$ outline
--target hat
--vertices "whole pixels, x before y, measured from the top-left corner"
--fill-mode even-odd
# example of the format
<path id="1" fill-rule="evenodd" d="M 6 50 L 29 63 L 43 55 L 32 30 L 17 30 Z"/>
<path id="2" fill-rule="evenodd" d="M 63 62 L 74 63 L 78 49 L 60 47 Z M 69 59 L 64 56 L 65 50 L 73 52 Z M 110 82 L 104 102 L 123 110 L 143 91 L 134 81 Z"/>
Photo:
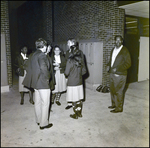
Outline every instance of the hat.
<path id="1" fill-rule="evenodd" d="M 36 48 L 42 48 L 47 45 L 47 41 L 46 41 L 42 38 L 40 38 L 35 42 Z"/>

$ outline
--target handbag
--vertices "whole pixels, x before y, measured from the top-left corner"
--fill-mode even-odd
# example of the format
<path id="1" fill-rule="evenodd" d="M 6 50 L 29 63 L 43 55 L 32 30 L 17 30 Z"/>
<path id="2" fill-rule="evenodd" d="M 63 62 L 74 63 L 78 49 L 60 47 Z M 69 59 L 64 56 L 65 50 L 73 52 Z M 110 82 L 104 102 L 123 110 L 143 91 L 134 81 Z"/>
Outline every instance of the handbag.
<path id="1" fill-rule="evenodd" d="M 21 68 L 17 68 L 16 73 L 18 76 L 24 76 L 24 70 Z"/>
<path id="2" fill-rule="evenodd" d="M 108 86 L 104 86 L 102 89 L 102 93 L 109 93 L 110 92 L 110 88 Z"/>
<path id="3" fill-rule="evenodd" d="M 100 92 L 103 87 L 102 85 L 99 85 L 96 90 L 99 92 Z"/>

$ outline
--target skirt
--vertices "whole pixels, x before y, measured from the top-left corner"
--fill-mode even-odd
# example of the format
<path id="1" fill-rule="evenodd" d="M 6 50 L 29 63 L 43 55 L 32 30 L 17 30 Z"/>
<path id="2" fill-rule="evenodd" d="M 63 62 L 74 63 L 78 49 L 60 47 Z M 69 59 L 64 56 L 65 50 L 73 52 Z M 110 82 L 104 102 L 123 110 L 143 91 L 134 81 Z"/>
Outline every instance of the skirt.
<path id="1" fill-rule="evenodd" d="M 80 86 L 67 86 L 66 101 L 68 102 L 72 102 L 81 101 L 79 100 L 83 99 L 84 95 L 83 94 L 83 85 L 78 85 Z"/>
<path id="2" fill-rule="evenodd" d="M 24 72 L 24 76 L 19 76 L 19 92 L 30 92 L 28 91 L 30 90 L 25 87 L 24 88 L 24 84 L 23 86 L 22 83 L 25 77 L 26 73 L 25 69 Z"/>
<path id="3" fill-rule="evenodd" d="M 61 74 L 60 71 L 61 70 L 57 70 L 55 74 L 55 83 L 56 81 L 55 89 L 51 92 L 53 93 L 62 92 L 66 91 L 67 87 L 66 79 L 64 73 Z"/>

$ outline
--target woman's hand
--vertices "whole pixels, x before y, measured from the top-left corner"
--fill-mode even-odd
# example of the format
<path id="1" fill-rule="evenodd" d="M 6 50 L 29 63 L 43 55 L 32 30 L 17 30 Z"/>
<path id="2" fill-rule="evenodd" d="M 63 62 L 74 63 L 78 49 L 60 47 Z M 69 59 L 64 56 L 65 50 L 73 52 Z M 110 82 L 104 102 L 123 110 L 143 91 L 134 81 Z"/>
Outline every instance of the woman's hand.
<path id="1" fill-rule="evenodd" d="M 54 70 L 59 70 L 59 67 L 54 67 Z"/>
<path id="2" fill-rule="evenodd" d="M 53 65 L 57 67 L 59 67 L 61 65 L 55 61 L 54 61 Z"/>

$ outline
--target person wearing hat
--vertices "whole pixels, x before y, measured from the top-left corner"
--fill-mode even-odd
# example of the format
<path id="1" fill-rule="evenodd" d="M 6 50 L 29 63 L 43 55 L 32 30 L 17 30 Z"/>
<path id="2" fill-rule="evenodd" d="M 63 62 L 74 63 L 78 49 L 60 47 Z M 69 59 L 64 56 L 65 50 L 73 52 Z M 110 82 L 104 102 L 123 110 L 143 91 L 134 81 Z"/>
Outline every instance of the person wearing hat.
<path id="1" fill-rule="evenodd" d="M 34 89 L 35 93 L 34 98 L 35 96 L 35 116 L 36 122 L 39 126 L 40 124 L 40 129 L 42 130 L 46 128 L 50 128 L 54 125 L 51 123 L 49 123 L 49 116 L 50 98 L 50 92 L 51 94 L 50 85 L 50 81 L 52 77 L 52 74 L 50 70 L 50 64 L 48 59 L 45 53 L 47 48 L 47 43 L 44 39 L 40 38 L 35 42 L 36 48 L 37 50 L 29 57 L 27 65 L 27 73 L 25 78 L 23 82 L 23 85 L 27 87 L 32 88 Z"/>

